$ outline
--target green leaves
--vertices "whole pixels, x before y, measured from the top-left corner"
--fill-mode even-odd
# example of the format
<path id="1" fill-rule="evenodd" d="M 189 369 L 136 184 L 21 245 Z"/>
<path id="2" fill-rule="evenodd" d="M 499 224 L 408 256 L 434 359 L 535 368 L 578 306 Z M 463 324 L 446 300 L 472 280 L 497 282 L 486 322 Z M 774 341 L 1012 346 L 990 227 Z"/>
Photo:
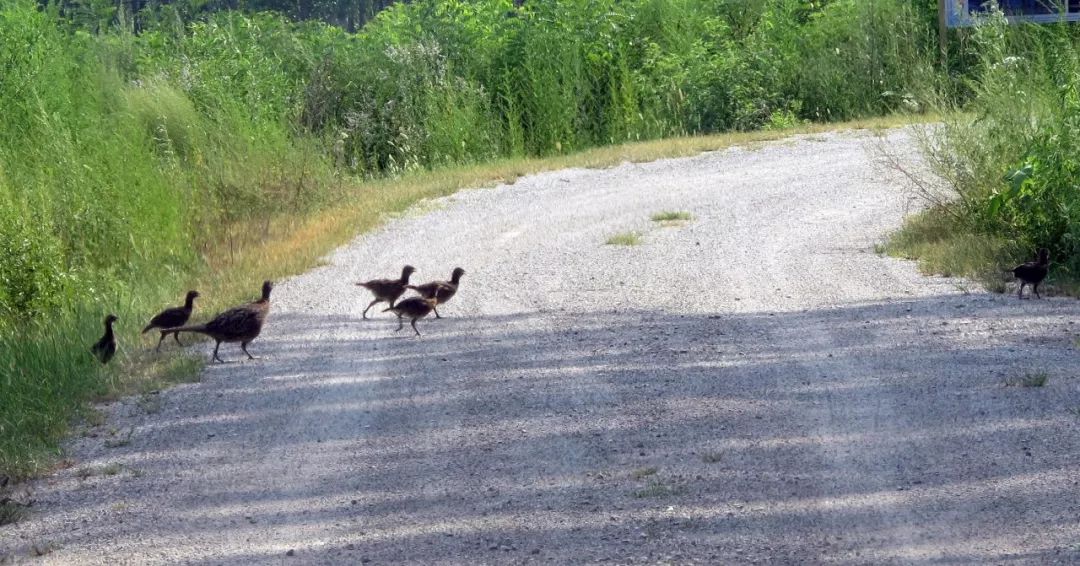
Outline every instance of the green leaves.
<path id="1" fill-rule="evenodd" d="M 989 199 L 986 209 L 987 214 L 992 217 L 997 216 L 1005 204 L 1023 194 L 1028 187 L 1030 187 L 1035 170 L 1035 163 L 1028 161 L 1023 166 L 1008 173 L 1004 178 L 1008 185 L 1006 190 L 996 193 Z"/>

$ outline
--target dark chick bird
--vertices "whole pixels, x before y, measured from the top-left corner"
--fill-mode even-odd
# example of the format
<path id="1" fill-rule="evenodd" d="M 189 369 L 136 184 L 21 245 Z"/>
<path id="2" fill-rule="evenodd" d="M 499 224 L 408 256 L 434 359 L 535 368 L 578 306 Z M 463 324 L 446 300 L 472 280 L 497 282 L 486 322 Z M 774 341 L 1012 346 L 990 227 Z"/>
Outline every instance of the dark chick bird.
<path id="1" fill-rule="evenodd" d="M 408 285 L 407 288 L 415 290 L 421 297 L 432 299 L 437 298 L 437 304 L 442 304 L 447 302 L 455 295 L 459 285 L 461 277 L 465 272 L 462 268 L 456 267 L 452 273 L 450 281 L 435 281 L 416 286 Z M 434 311 L 437 318 L 442 318 L 435 307 Z"/>
<path id="2" fill-rule="evenodd" d="M 167 309 L 159 313 L 151 319 L 149 323 L 142 331 L 143 335 L 153 328 L 159 328 L 163 329 L 179 327 L 185 324 L 189 319 L 192 313 L 194 299 L 201 295 L 196 291 L 192 290 L 187 293 L 184 306 L 179 307 L 175 307 Z M 158 352 L 161 344 L 165 337 L 163 332 L 155 349 Z M 174 338 L 178 344 L 182 346 L 177 333 L 173 333 Z"/>
<path id="3" fill-rule="evenodd" d="M 1038 292 L 1038 287 L 1048 274 L 1049 257 L 1047 248 L 1040 248 L 1038 251 L 1038 257 L 1037 261 L 1024 263 L 1011 270 L 1014 276 L 1020 280 L 1020 286 L 1018 292 L 1018 297 L 1021 298 L 1025 285 L 1032 285 L 1032 289 L 1036 296 L 1041 299 L 1041 297 Z"/>
<path id="4" fill-rule="evenodd" d="M 398 317 L 399 321 L 399 325 L 396 331 L 400 331 L 403 327 L 403 319 L 407 317 L 411 320 L 411 325 L 417 336 L 422 336 L 416 326 L 416 320 L 422 318 L 431 312 L 439 301 L 438 297 L 434 298 L 414 297 L 410 297 L 403 300 L 395 305 L 384 310 L 383 312 L 393 311 Z"/>
<path id="5" fill-rule="evenodd" d="M 393 308 L 397 300 L 405 291 L 411 275 L 417 269 L 407 264 L 403 269 L 400 279 L 377 279 L 364 282 L 357 282 L 356 285 L 367 289 L 371 291 L 375 298 L 367 307 L 363 313 L 362 318 L 366 319 L 366 314 L 371 307 L 377 303 L 384 301 L 389 303 L 391 308 Z"/>
<path id="6" fill-rule="evenodd" d="M 259 300 L 226 311 L 218 315 L 205 324 L 191 325 L 161 330 L 163 336 L 170 333 L 195 332 L 209 336 L 217 342 L 211 360 L 226 363 L 217 355 L 221 342 L 240 342 L 241 348 L 249 359 L 256 359 L 247 351 L 247 345 L 253 341 L 260 333 L 270 309 L 270 296 L 273 286 L 271 281 L 265 281 L 262 288 L 262 296 Z"/>
<path id="7" fill-rule="evenodd" d="M 112 314 L 108 314 L 104 320 L 105 329 L 104 334 L 90 349 L 91 353 L 103 364 L 109 363 L 116 351 L 116 343 L 113 330 L 113 324 L 118 318 Z"/>

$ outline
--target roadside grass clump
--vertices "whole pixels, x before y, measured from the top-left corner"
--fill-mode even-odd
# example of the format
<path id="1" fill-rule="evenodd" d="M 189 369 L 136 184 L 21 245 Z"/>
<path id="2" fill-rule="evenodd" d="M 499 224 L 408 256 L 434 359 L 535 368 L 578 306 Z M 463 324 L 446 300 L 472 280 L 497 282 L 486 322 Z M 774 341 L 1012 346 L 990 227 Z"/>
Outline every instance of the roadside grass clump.
<path id="1" fill-rule="evenodd" d="M 1026 388 L 1039 387 L 1045 386 L 1049 379 L 1049 375 L 1045 372 L 1030 372 L 1018 377 L 1011 378 L 1006 381 L 1006 386 L 1017 386 Z"/>
<path id="2" fill-rule="evenodd" d="M 18 522 L 25 518 L 28 514 L 27 506 L 21 504 L 13 501 L 3 500 L 0 504 L 0 527 Z"/>
<path id="3" fill-rule="evenodd" d="M 629 231 L 627 232 L 620 232 L 609 237 L 606 241 L 606 245 L 625 246 L 636 246 L 642 244 L 642 237 L 641 233 L 634 231 Z"/>
<path id="4" fill-rule="evenodd" d="M 674 496 L 685 493 L 687 489 L 686 485 L 666 478 L 650 476 L 645 486 L 632 492 L 633 497 L 638 498 L 654 498 Z"/>
<path id="5" fill-rule="evenodd" d="M 134 428 L 130 428 L 125 436 L 116 436 L 116 431 L 111 431 L 112 438 L 106 439 L 103 445 L 107 448 L 116 448 L 129 446 L 134 432 Z"/>
<path id="6" fill-rule="evenodd" d="M 654 214 L 650 217 L 652 221 L 664 225 L 675 225 L 693 220 L 693 216 L 689 212 L 683 211 L 663 211 Z"/>
<path id="7" fill-rule="evenodd" d="M 702 462 L 710 464 L 713 463 L 719 463 L 722 459 L 722 455 L 720 452 L 712 451 L 703 452 L 700 456 Z"/>
<path id="8" fill-rule="evenodd" d="M 931 209 L 914 214 L 908 218 L 903 226 L 880 247 L 880 252 L 895 257 L 917 260 L 919 269 L 923 274 L 934 274 L 949 277 L 967 277 L 977 281 L 990 290 L 1004 292 L 1014 277 L 1006 270 L 1013 266 L 1012 259 L 1018 255 L 1015 242 L 991 235 L 981 235 L 966 231 L 945 213 L 935 209 Z"/>
<path id="9" fill-rule="evenodd" d="M 85 466 L 75 471 L 75 475 L 80 479 L 87 479 L 91 477 L 104 476 L 114 476 L 120 474 L 124 468 L 122 464 L 115 462 L 110 464 L 98 466 Z"/>

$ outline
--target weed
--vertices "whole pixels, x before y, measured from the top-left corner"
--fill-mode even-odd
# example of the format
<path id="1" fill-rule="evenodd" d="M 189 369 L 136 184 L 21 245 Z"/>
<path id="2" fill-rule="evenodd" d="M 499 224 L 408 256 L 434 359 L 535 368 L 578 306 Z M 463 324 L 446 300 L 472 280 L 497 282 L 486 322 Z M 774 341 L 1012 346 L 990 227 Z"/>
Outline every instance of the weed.
<path id="1" fill-rule="evenodd" d="M 701 453 L 701 460 L 705 463 L 717 463 L 721 461 L 722 456 L 720 452 L 710 451 Z"/>
<path id="2" fill-rule="evenodd" d="M 147 414 L 156 414 L 160 412 L 162 408 L 162 402 L 159 394 L 144 394 L 139 397 L 136 404 Z"/>
<path id="3" fill-rule="evenodd" d="M 629 232 L 624 232 L 616 234 L 608 238 L 606 242 L 607 245 L 630 246 L 634 246 L 639 245 L 642 241 L 642 235 L 638 232 L 633 231 Z"/>
<path id="4" fill-rule="evenodd" d="M 633 496 L 637 498 L 645 498 L 662 497 L 678 495 L 685 492 L 686 488 L 683 484 L 674 482 L 657 477 L 651 477 L 646 486 L 633 492 Z"/>
<path id="5" fill-rule="evenodd" d="M 89 466 L 81 468 L 75 471 L 76 478 L 84 479 L 99 476 L 114 476 L 118 474 L 123 470 L 123 466 L 119 463 L 114 463 L 116 462 L 102 466 Z"/>
<path id="6" fill-rule="evenodd" d="M 117 448 L 127 446 L 129 445 L 135 428 L 130 428 L 128 432 L 124 437 L 120 438 L 114 438 L 105 440 L 104 445 L 107 448 Z"/>
<path id="7" fill-rule="evenodd" d="M 1036 372 L 1034 373 L 1027 373 L 1022 376 L 1008 379 L 1006 382 L 1006 386 L 1035 387 L 1042 387 L 1048 382 L 1049 376 L 1046 372 Z"/>
<path id="8" fill-rule="evenodd" d="M 86 408 L 81 411 L 81 415 L 86 424 L 94 427 L 101 426 L 105 423 L 107 418 L 104 412 L 93 408 Z"/>
<path id="9" fill-rule="evenodd" d="M 651 221 L 667 225 L 673 225 L 692 220 L 692 216 L 689 212 L 681 211 L 664 211 L 651 215 Z"/>
<path id="10" fill-rule="evenodd" d="M 22 520 L 29 514 L 26 506 L 16 502 L 8 500 L 4 500 L 0 502 L 0 526 L 12 524 Z"/>

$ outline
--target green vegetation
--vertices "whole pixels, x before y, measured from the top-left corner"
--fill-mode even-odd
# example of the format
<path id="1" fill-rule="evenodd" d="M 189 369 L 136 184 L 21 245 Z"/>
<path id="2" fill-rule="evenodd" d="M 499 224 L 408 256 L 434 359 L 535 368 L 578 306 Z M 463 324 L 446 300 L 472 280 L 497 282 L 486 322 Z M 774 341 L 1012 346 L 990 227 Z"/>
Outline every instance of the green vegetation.
<path id="1" fill-rule="evenodd" d="M 660 223 L 677 223 L 689 221 L 692 219 L 692 215 L 688 212 L 682 211 L 664 211 L 652 215 L 650 220 Z"/>
<path id="2" fill-rule="evenodd" d="M 1022 376 L 1010 379 L 1006 381 L 1006 385 L 1011 386 L 1018 386 L 1027 388 L 1034 387 L 1043 387 L 1048 382 L 1049 376 L 1046 372 L 1037 372 L 1033 373 L 1027 373 Z"/>
<path id="3" fill-rule="evenodd" d="M 702 462 L 707 463 L 719 463 L 722 459 L 722 453 L 715 451 L 708 451 L 701 454 L 701 458 Z"/>
<path id="4" fill-rule="evenodd" d="M 633 231 L 616 233 L 608 238 L 606 242 L 607 245 L 627 246 L 634 246 L 639 245 L 642 241 L 642 236 L 639 232 Z"/>
<path id="5" fill-rule="evenodd" d="M 920 191 L 933 208 L 910 221 L 886 248 L 894 255 L 919 258 L 925 270 L 944 274 L 972 276 L 988 282 L 991 289 L 1004 290 L 1001 272 L 1023 261 L 1033 261 L 1037 247 L 1051 250 L 1051 282 L 1066 292 L 1075 292 L 1080 272 L 1080 193 L 1076 189 L 1080 158 L 1080 35 L 1072 24 L 1034 25 L 1008 25 L 1000 14 L 970 32 L 968 51 L 968 93 L 963 106 L 947 103 L 942 126 L 925 129 L 920 137 L 933 174 L 945 185 L 926 178 L 918 179 Z"/>
<path id="6" fill-rule="evenodd" d="M 18 522 L 24 518 L 28 514 L 25 506 L 16 502 L 4 500 L 0 502 L 0 527 Z"/>
<path id="7" fill-rule="evenodd" d="M 687 486 L 683 483 L 673 481 L 655 476 L 651 476 L 648 480 L 647 484 L 643 487 L 633 491 L 632 494 L 635 498 L 652 498 L 674 496 L 681 495 L 687 491 Z"/>
<path id="8" fill-rule="evenodd" d="M 155 356 L 137 332 L 150 315 L 195 287 L 205 295 L 197 308 L 202 314 L 256 295 L 259 282 L 303 269 L 330 246 L 425 197 L 557 165 L 604 163 L 716 149 L 731 139 L 687 135 L 807 126 L 806 121 L 845 120 L 927 108 L 922 92 L 936 92 L 931 14 L 926 2 L 838 0 L 810 3 L 800 0 L 577 0 L 569 2 L 455 1 L 418 0 L 390 7 L 352 34 L 386 2 L 347 3 L 349 11 L 332 13 L 329 2 L 293 3 L 254 0 L 243 5 L 283 13 L 222 11 L 223 2 L 122 2 L 115 0 L 9 0 L 0 4 L 0 416 L 0 471 L 19 477 L 45 468 L 56 453 L 58 440 L 86 400 L 152 389 L 197 374 L 199 364 L 170 351 Z M 103 368 L 86 352 L 109 312 L 117 314 L 120 352 Z M 661 146 L 644 144 L 611 149 L 607 145 L 676 136 Z"/>

